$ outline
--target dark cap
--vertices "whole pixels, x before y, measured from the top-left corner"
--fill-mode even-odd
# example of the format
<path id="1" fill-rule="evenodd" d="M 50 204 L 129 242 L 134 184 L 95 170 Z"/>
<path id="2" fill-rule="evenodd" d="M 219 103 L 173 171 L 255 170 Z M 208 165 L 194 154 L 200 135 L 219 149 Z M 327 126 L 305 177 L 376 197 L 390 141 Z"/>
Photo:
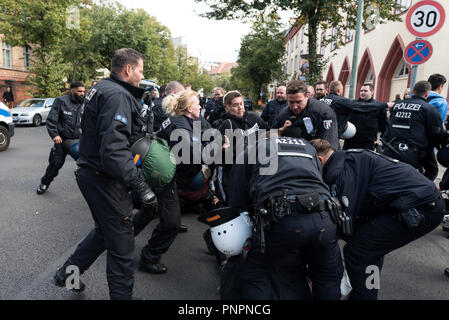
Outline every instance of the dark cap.
<path id="1" fill-rule="evenodd" d="M 200 222 L 209 225 L 209 227 L 214 227 L 220 225 L 236 218 L 240 215 L 241 211 L 240 209 L 232 207 L 224 207 L 215 209 L 201 215 L 196 219 Z"/>

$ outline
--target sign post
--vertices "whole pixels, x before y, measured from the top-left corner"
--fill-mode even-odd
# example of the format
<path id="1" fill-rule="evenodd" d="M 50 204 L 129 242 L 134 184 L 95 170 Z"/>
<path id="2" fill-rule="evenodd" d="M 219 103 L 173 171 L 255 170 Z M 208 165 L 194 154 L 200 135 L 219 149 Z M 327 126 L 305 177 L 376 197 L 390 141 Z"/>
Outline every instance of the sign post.
<path id="1" fill-rule="evenodd" d="M 406 24 L 408 31 L 417 37 L 417 39 L 408 45 L 404 52 L 404 58 L 406 62 L 412 65 L 412 70 L 410 82 L 410 86 L 412 89 L 416 81 L 418 69 L 418 65 L 424 63 L 431 57 L 433 50 L 431 44 L 427 41 L 419 38 L 428 37 L 438 32 L 443 26 L 445 19 L 445 11 L 443 6 L 435 0 L 423 0 L 412 6 L 408 12 L 406 18 Z"/>

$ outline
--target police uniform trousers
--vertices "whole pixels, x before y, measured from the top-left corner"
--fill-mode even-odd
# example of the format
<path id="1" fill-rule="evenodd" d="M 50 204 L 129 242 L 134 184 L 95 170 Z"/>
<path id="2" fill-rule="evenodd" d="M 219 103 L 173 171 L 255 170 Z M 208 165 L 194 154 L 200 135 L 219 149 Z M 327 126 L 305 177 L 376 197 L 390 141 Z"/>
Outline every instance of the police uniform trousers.
<path id="1" fill-rule="evenodd" d="M 67 155 L 63 148 L 62 143 L 58 144 L 54 144 L 50 152 L 49 157 L 49 164 L 46 169 L 45 175 L 41 178 L 41 184 L 49 185 L 58 174 L 59 171 L 65 163 L 65 159 Z"/>
<path id="2" fill-rule="evenodd" d="M 124 185 L 92 170 L 87 168 L 79 168 L 77 175 L 78 185 L 91 211 L 92 216 L 95 222 L 95 228 L 84 238 L 75 251 L 64 265 L 75 265 L 79 267 L 81 274 L 85 272 L 103 251 L 107 250 L 106 270 L 110 296 L 111 299 L 131 299 L 134 285 L 134 263 L 133 259 L 134 243 L 134 231 L 132 217 L 133 203 Z"/>
<path id="3" fill-rule="evenodd" d="M 352 288 L 349 299 L 354 300 L 373 300 L 377 299 L 378 294 L 373 277 L 374 274 L 371 267 L 367 270 L 368 266 L 377 266 L 380 273 L 383 263 L 383 259 L 384 255 L 409 243 L 414 240 L 419 238 L 436 228 L 441 222 L 444 215 L 445 207 L 444 200 L 440 197 L 435 203 L 435 207 L 420 206 L 416 208 L 425 218 L 424 224 L 417 229 L 411 230 L 404 226 L 395 218 L 391 212 L 385 212 L 363 223 L 348 241 L 343 250 L 344 254 L 345 264 Z M 382 285 L 380 282 L 380 289 Z"/>
<path id="4" fill-rule="evenodd" d="M 161 262 L 161 255 L 167 251 L 177 236 L 181 223 L 181 217 L 179 199 L 175 180 L 173 179 L 168 185 L 162 188 L 153 188 L 158 201 L 157 211 L 153 209 L 147 209 L 138 211 L 133 217 L 135 234 L 137 235 L 154 218 L 158 215 L 160 221 L 154 230 L 147 244 L 141 251 L 141 263 L 146 264 Z"/>
<path id="5" fill-rule="evenodd" d="M 302 253 L 303 263 L 308 265 L 312 285 L 313 299 L 324 300 L 341 299 L 340 285 L 343 273 L 342 261 L 337 239 L 336 226 L 327 211 L 309 213 L 293 211 L 291 215 L 286 216 L 277 223 L 273 223 L 270 230 L 265 232 L 266 248 L 265 254 L 260 252 L 260 241 L 256 238 L 241 272 L 242 288 L 242 298 L 246 300 L 268 300 L 274 298 L 270 274 L 270 270 L 277 269 L 276 264 L 298 250 Z M 296 271 L 303 275 L 300 269 Z M 305 279 L 297 279 L 300 281 Z"/>
<path id="6" fill-rule="evenodd" d="M 434 150 L 434 147 L 432 147 L 427 150 L 425 157 L 421 159 L 421 165 L 419 169 L 420 172 L 429 179 L 429 180 L 434 181 L 438 175 L 438 171 L 439 169 Z"/>

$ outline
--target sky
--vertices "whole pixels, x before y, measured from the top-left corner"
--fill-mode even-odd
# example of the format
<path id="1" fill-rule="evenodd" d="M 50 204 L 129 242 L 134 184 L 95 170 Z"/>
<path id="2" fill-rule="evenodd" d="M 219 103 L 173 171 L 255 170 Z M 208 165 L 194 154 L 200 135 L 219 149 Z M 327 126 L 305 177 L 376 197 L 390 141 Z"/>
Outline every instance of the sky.
<path id="1" fill-rule="evenodd" d="M 190 55 L 197 57 L 202 61 L 227 62 L 233 62 L 237 61 L 241 38 L 250 32 L 251 25 L 236 21 L 219 21 L 206 19 L 199 16 L 200 13 L 206 12 L 208 7 L 201 3 L 197 3 L 192 0 L 117 0 L 122 4 L 129 9 L 138 8 L 142 8 L 161 23 L 170 29 L 173 37 L 184 37 L 183 43 L 186 44 Z"/>

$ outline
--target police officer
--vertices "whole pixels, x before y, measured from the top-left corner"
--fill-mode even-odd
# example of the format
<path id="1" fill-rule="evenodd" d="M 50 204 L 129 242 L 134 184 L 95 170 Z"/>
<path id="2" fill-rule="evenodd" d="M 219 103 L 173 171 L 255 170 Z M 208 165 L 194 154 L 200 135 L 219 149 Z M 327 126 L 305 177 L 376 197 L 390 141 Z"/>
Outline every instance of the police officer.
<path id="1" fill-rule="evenodd" d="M 312 282 L 313 299 L 340 299 L 340 283 L 343 271 L 335 224 L 332 220 L 326 204 L 330 197 L 329 187 L 323 182 L 321 175 L 321 167 L 314 148 L 304 139 L 285 137 L 262 140 L 247 149 L 244 154 L 244 161 L 238 160 L 231 170 L 231 184 L 240 188 L 231 188 L 229 203 L 231 207 L 256 211 L 257 231 L 253 236 L 253 240 L 241 275 L 243 287 L 243 299 L 273 299 L 269 271 L 282 259 L 296 250 L 303 251 L 304 263 L 308 265 Z M 259 157 L 255 164 L 248 164 L 252 151 L 270 155 L 266 162 Z"/>
<path id="2" fill-rule="evenodd" d="M 49 156 L 49 164 L 44 175 L 41 179 L 41 182 L 37 189 L 37 194 L 42 194 L 47 191 L 50 184 L 57 175 L 64 163 L 68 153 L 67 149 L 63 147 L 63 141 L 70 139 L 79 139 L 79 134 L 78 130 L 79 124 L 79 112 L 84 99 L 85 87 L 83 83 L 79 82 L 73 82 L 70 86 L 70 90 L 69 94 L 56 98 L 49 113 L 46 123 L 47 130 L 54 143 Z"/>
<path id="3" fill-rule="evenodd" d="M 287 105 L 286 87 L 284 86 L 279 86 L 276 90 L 276 99 L 269 101 L 265 107 L 260 117 L 267 123 L 270 129 L 272 125 L 278 116 L 281 110 L 283 110 L 288 104 Z"/>
<path id="4" fill-rule="evenodd" d="M 407 163 L 417 168 L 422 165 L 429 147 L 438 145 L 445 140 L 445 132 L 440 115 L 437 109 L 426 102 L 426 99 L 430 91 L 431 87 L 430 83 L 426 81 L 419 81 L 414 85 L 412 98 L 403 101 L 394 105 L 391 109 L 390 122 L 383 138 L 383 153 L 391 157 Z"/>
<path id="5" fill-rule="evenodd" d="M 375 142 L 378 138 L 378 131 L 382 134 L 384 133 L 387 125 L 387 116 L 388 104 L 377 101 L 373 98 L 374 92 L 374 86 L 369 83 L 362 85 L 360 92 L 360 97 L 357 101 L 360 109 L 366 109 L 365 112 L 358 112 L 350 113 L 347 120 L 354 124 L 357 129 L 355 136 L 353 138 L 345 140 L 343 148 L 344 149 L 360 148 L 374 150 L 375 146 Z"/>
<path id="6" fill-rule="evenodd" d="M 151 109 L 153 116 L 152 132 L 158 132 L 161 128 L 161 124 L 169 117 L 162 105 L 163 99 L 167 96 L 171 94 L 178 94 L 185 90 L 183 85 L 177 81 L 172 81 L 165 86 L 160 86 L 163 87 L 165 91 L 164 90 L 164 95 L 160 98 L 155 99 L 153 102 L 153 106 Z"/>
<path id="7" fill-rule="evenodd" d="M 366 286 L 366 283 L 372 283 L 368 277 L 378 276 L 382 267 L 384 255 L 426 234 L 438 226 L 442 219 L 445 211 L 445 203 L 435 185 L 409 165 L 376 153 L 370 150 L 356 149 L 345 151 L 335 151 L 327 141 L 318 139 L 311 142 L 318 152 L 318 156 L 323 166 L 323 173 L 324 181 L 330 186 L 334 196 L 340 199 L 345 208 L 345 214 L 352 219 L 352 234 L 348 231 L 344 237 L 346 243 L 344 253 L 345 264 L 352 288 L 349 299 L 377 299 L 378 288 Z"/>
<path id="8" fill-rule="evenodd" d="M 303 81 L 297 80 L 291 80 L 287 86 L 287 99 L 289 108 L 284 108 L 280 113 L 278 117 L 274 122 L 272 128 L 279 129 L 279 134 L 283 136 L 303 138 L 309 140 L 319 138 L 328 140 L 336 148 L 338 148 L 338 138 L 337 119 L 334 111 L 327 105 L 320 101 L 306 97 L 307 93 L 307 86 Z"/>
<path id="9" fill-rule="evenodd" d="M 80 143 L 77 177 L 79 187 L 90 208 L 96 226 L 78 246 L 76 250 L 56 273 L 54 279 L 56 285 L 64 286 L 69 274 L 66 267 L 76 266 L 82 275 L 106 248 L 107 252 L 107 264 L 106 269 L 110 299 L 131 299 L 134 285 L 134 234 L 132 216 L 133 206 L 145 208 L 154 206 L 156 201 L 155 195 L 145 181 L 142 171 L 135 166 L 130 147 L 146 130 L 147 126 L 142 115 L 142 106 L 140 101 L 145 90 L 137 87 L 143 77 L 143 56 L 138 52 L 129 48 L 122 48 L 115 52 L 111 61 L 111 78 L 101 80 L 88 94 L 82 116 L 82 132 Z M 128 192 L 133 190 L 134 204 Z M 81 285 L 77 290 L 82 291 L 85 286 Z"/>

